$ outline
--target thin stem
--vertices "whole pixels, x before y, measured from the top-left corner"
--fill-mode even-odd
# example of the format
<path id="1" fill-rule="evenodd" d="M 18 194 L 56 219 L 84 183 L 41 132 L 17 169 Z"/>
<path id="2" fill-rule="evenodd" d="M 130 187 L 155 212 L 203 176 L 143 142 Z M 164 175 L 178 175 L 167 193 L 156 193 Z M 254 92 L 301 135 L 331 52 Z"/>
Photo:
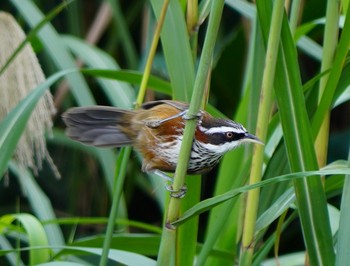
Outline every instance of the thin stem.
<path id="1" fill-rule="evenodd" d="M 198 14 L 198 0 L 189 0 L 187 3 L 187 29 L 190 35 L 193 31 L 194 31 L 197 26 Z"/>
<path id="2" fill-rule="evenodd" d="M 207 76 L 211 68 L 212 57 L 222 12 L 224 1 L 220 0 L 221 1 L 213 1 L 208 27 L 207 34 L 205 41 L 196 79 L 195 81 L 193 93 L 190 106 L 188 112 L 188 117 L 196 116 L 200 109 L 205 91 Z M 184 184 L 184 180 L 187 170 L 188 162 L 192 145 L 193 137 L 197 124 L 197 120 L 187 120 L 182 145 L 180 150 L 178 166 L 177 166 L 174 178 L 174 185 L 173 183 L 174 190 L 180 189 Z M 171 198 L 167 222 L 171 222 L 178 218 L 178 204 L 180 200 L 175 198 Z"/>
<path id="3" fill-rule="evenodd" d="M 340 79 L 347 55 L 349 50 L 350 42 L 350 9 L 347 9 L 344 25 L 342 30 L 340 39 L 338 43 L 333 63 L 329 73 L 329 77 L 324 91 L 318 107 L 312 119 L 312 130 L 313 136 L 317 136 L 319 131 L 320 131 L 321 125 L 327 112 L 331 109 L 332 103 L 334 99 L 334 94 Z"/>
<path id="4" fill-rule="evenodd" d="M 284 8 L 284 0 L 276 0 L 274 3 L 269 38 L 267 48 L 265 63 L 265 69 L 263 77 L 257 124 L 257 135 L 261 140 L 265 141 L 267 136 L 267 132 L 270 115 L 270 111 L 272 106 L 273 92 L 273 86 L 275 74 L 275 69 L 277 60 L 278 48 L 280 42 L 280 38 Z M 248 192 L 247 201 L 246 213 L 244 221 L 244 228 L 242 242 L 243 251 L 240 262 L 241 265 L 250 265 L 251 263 L 254 249 L 254 233 L 259 199 L 260 189 L 255 189 Z M 249 184 L 253 184 L 258 182 L 261 180 L 263 160 L 264 150 L 264 146 L 258 144 L 255 148 L 252 163 L 252 168 L 250 176 Z"/>
<path id="5" fill-rule="evenodd" d="M 196 78 L 190 106 L 188 112 L 188 116 L 195 116 L 199 111 L 205 91 L 205 87 L 208 74 L 211 68 L 211 65 L 214 48 L 219 27 L 224 4 L 224 0 L 218 0 L 216 1 L 212 1 L 211 11 L 205 40 Z M 176 239 L 176 228 L 170 224 L 177 219 L 179 215 L 181 199 L 175 198 L 171 198 L 166 219 L 166 225 L 162 236 L 160 249 L 158 259 L 158 265 L 169 265 L 169 258 L 175 258 L 174 250 Z M 180 151 L 178 164 L 175 173 L 173 186 L 174 190 L 178 190 L 184 185 L 193 139 L 194 134 L 197 124 L 197 120 L 193 119 L 186 122 L 183 139 Z"/>
<path id="6" fill-rule="evenodd" d="M 303 3 L 302 4 L 302 0 L 293 0 L 292 2 L 290 16 L 290 20 L 289 18 L 290 23 L 290 27 L 292 34 L 294 34 L 297 27 L 301 12 Z"/>
<path id="7" fill-rule="evenodd" d="M 132 148 L 128 147 L 124 148 L 124 152 L 121 165 L 119 172 L 120 173 L 116 173 L 115 185 L 111 210 L 110 213 L 103 248 L 100 262 L 100 266 L 104 266 L 107 265 L 109 251 L 111 242 L 113 235 L 113 231 L 118 208 L 125 177 L 127 163 L 129 159 Z M 149 54 L 147 60 L 140 88 L 136 102 L 136 107 L 139 107 L 142 103 L 146 92 L 148 80 L 150 75 L 153 62 L 159 40 L 160 34 L 164 21 L 166 12 L 169 2 L 170 1 L 166 0 L 163 5 L 160 18 L 153 38 Z"/>
<path id="8" fill-rule="evenodd" d="M 106 232 L 99 266 L 103 266 L 107 265 L 108 257 L 110 246 L 113 237 L 113 233 L 116 217 L 117 219 L 118 209 L 119 205 L 121 196 L 126 173 L 126 169 L 129 159 L 132 148 L 128 146 L 127 148 L 123 148 L 119 155 L 122 159 L 120 167 L 116 169 L 113 193 L 112 205 L 110 211 Z"/>
<path id="9" fill-rule="evenodd" d="M 321 66 L 321 73 L 329 69 L 333 65 L 334 56 L 338 41 L 339 15 L 339 1 L 328 1 L 327 6 L 326 19 L 324 41 L 323 48 L 323 52 Z M 328 112 L 325 116 L 319 132 L 316 139 L 315 144 L 315 148 L 317 156 L 319 167 L 324 166 L 326 162 L 328 146 L 329 128 L 330 113 Z M 321 77 L 319 85 L 319 93 L 318 102 L 320 102 L 326 86 L 327 82 L 329 78 L 329 73 Z"/>
<path id="10" fill-rule="evenodd" d="M 147 89 L 147 85 L 152 68 L 153 61 L 155 56 L 157 47 L 158 45 L 161 32 L 164 22 L 167 9 L 169 4 L 169 0 L 165 0 L 163 5 L 162 8 L 160 16 L 154 35 L 151 45 L 148 57 L 147 56 L 147 61 L 145 66 L 143 78 L 141 83 L 140 88 L 136 102 L 136 107 L 140 106 L 142 103 Z"/>
<path id="11" fill-rule="evenodd" d="M 189 0 L 187 4 L 187 29 L 190 36 L 190 42 L 192 55 L 194 62 L 195 62 L 197 54 L 198 36 L 198 26 L 199 28 L 198 21 L 198 0 Z"/>
<path id="12" fill-rule="evenodd" d="M 6 61 L 4 65 L 0 67 L 0 74 L 1 76 L 4 72 L 26 45 L 40 30 L 43 27 L 49 22 L 53 19 L 73 1 L 74 0 L 69 0 L 63 2 L 48 13 L 42 21 L 41 21 L 34 27 L 32 29 L 27 35 L 26 37 L 14 51 L 11 55 Z"/>

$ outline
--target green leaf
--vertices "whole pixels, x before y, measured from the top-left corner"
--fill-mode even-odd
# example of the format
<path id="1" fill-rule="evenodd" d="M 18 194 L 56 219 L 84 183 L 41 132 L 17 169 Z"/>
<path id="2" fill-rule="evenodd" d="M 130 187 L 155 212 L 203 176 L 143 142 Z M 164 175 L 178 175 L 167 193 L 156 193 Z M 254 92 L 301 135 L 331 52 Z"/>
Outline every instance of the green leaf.
<path id="1" fill-rule="evenodd" d="M 126 251 L 119 250 L 113 249 L 109 250 L 108 258 L 113 261 L 120 263 L 124 265 L 135 266 L 152 266 L 156 265 L 156 261 L 142 255 Z M 54 248 L 63 250 L 57 255 L 61 256 L 83 254 L 90 254 L 99 256 L 103 253 L 101 248 L 93 248 L 74 246 L 55 246 Z M 36 251 L 45 250 L 44 246 L 29 248 L 25 248 L 10 250 L 0 250 L 0 255 L 3 255 L 9 253 L 21 251 Z M 55 263 L 59 263 L 57 265 L 63 265 L 59 262 L 43 263 L 45 261 L 37 261 L 34 265 L 56 265 Z M 82 265 L 80 264 L 73 264 L 76 265 Z M 70 262 L 67 263 L 70 265 Z"/>
<path id="2" fill-rule="evenodd" d="M 301 83 L 300 71 L 295 43 L 292 37 L 286 15 L 282 29 L 281 44 L 279 51 L 278 66 L 276 70 L 275 87 L 275 92 L 287 150 L 289 163 L 292 171 L 298 171 L 313 170 L 318 168 L 313 142 L 315 134 L 312 134 Z M 316 177 L 293 181 L 298 202 L 297 204 L 303 231 L 305 245 L 308 250 L 311 264 L 334 264 L 334 252 L 327 208 L 327 204 L 320 177 Z M 271 2 L 267 1 L 257 2 L 259 17 L 261 17 L 263 26 L 263 33 L 266 39 L 268 35 L 270 17 Z M 323 122 L 325 112 L 321 119 Z"/>
<path id="3" fill-rule="evenodd" d="M 280 265 L 290 266 L 295 265 L 304 265 L 305 263 L 305 256 L 306 256 L 305 252 L 299 252 L 295 253 L 290 253 L 286 255 L 280 256 L 278 257 L 278 261 Z M 264 266 L 275 266 L 276 264 L 276 259 L 274 258 L 270 258 L 272 259 L 265 260 L 263 263 Z"/>
<path id="4" fill-rule="evenodd" d="M 51 24 L 48 24 L 42 28 L 38 35 L 46 51 L 58 69 L 69 69 L 76 68 L 76 64 L 73 57 L 72 57 L 60 36 Z M 80 73 L 75 73 L 66 77 L 74 97 L 79 106 L 95 105 L 95 101 L 89 88 L 82 74 Z M 34 27 L 43 20 L 44 16 L 42 13 L 32 1 L 28 0 L 11 0 L 11 1 L 23 16 L 26 21 L 30 26 Z M 104 177 L 108 186 L 110 193 L 112 193 L 113 175 L 114 163 L 113 159 L 115 154 L 110 150 L 104 149 L 100 149 L 97 151 L 99 159 L 104 170 L 108 168 L 108 171 L 104 171 Z"/>
<path id="5" fill-rule="evenodd" d="M 42 263 L 36 266 L 85 266 L 85 264 L 78 263 L 72 262 L 66 262 L 68 261 L 63 262 L 57 261 L 53 261 L 55 262 Z"/>
<path id="6" fill-rule="evenodd" d="M 317 175 L 321 176 L 339 174 L 346 174 L 350 173 L 350 168 L 344 165 L 338 167 L 334 167 L 332 166 L 323 168 L 322 170 L 316 171 L 297 172 L 278 176 L 250 185 L 240 187 L 236 189 L 230 191 L 218 196 L 201 201 L 192 208 L 186 211 L 182 217 L 176 221 L 172 223 L 174 226 L 178 226 L 182 224 L 193 217 L 198 215 L 215 207 L 218 205 L 223 203 L 236 197 L 241 194 L 253 189 L 258 188 L 264 187 L 268 185 L 275 184 L 281 182 L 289 181 L 297 179 L 302 179 L 306 177 L 311 177 Z"/>
<path id="7" fill-rule="evenodd" d="M 112 70 L 118 70 L 121 68 L 119 66 L 112 57 L 103 51 L 94 46 L 90 45 L 84 41 L 80 39 L 70 36 L 64 36 L 62 39 L 67 46 L 72 50 L 75 55 L 79 58 L 88 66 L 92 68 L 96 68 Z M 131 108 L 133 104 L 135 98 L 135 94 L 133 88 L 128 84 L 122 82 L 98 78 L 97 79 L 101 86 L 107 97 L 111 102 L 112 105 L 117 106 L 123 108 Z"/>
<path id="8" fill-rule="evenodd" d="M 113 261 L 121 263 L 125 265 L 134 266 L 152 266 L 156 265 L 156 261 L 142 255 L 137 254 L 132 252 L 125 251 L 113 249 L 109 250 L 108 258 Z M 96 255 L 100 256 L 102 253 L 102 249 L 100 248 L 76 247 L 78 246 L 67 246 L 63 248 L 65 249 L 61 252 L 61 255 L 65 255 L 70 254 L 77 251 Z"/>
<path id="9" fill-rule="evenodd" d="M 338 239 L 336 253 L 336 261 L 335 266 L 347 265 L 350 260 L 350 252 L 349 254 L 350 240 L 349 236 L 350 234 L 350 203 L 349 205 L 350 199 L 350 178 L 349 174 L 346 178 L 343 189 L 340 212 L 340 217 L 338 235 Z M 349 163 L 350 161 L 350 152 L 349 154 Z"/>
<path id="10" fill-rule="evenodd" d="M 266 228 L 275 220 L 287 209 L 293 204 L 295 200 L 295 196 L 294 189 L 290 188 L 275 201 L 257 220 L 255 229 L 257 233 L 258 232 L 263 229 Z"/>
<path id="11" fill-rule="evenodd" d="M 96 77 L 111 79 L 127 82 L 131 84 L 135 84 L 140 85 L 142 79 L 143 73 L 131 70 L 120 70 L 100 69 L 84 69 L 80 71 L 84 74 L 89 75 Z M 153 90 L 159 92 L 163 93 L 167 95 L 171 95 L 172 91 L 171 85 L 169 82 L 155 76 L 150 75 L 148 83 L 148 88 Z"/>
<path id="12" fill-rule="evenodd" d="M 17 253 L 11 252 L 5 254 L 6 258 L 11 265 L 25 266 L 25 265 L 20 259 Z M 13 250 L 13 247 L 12 247 L 10 242 L 4 235 L 0 234 L 0 250 Z M 0 228 L 2 227 L 1 225 Z M 0 231 L 1 233 L 1 229 Z M 0 255 L 1 257 L 1 253 Z"/>
<path id="13" fill-rule="evenodd" d="M 9 166 L 10 169 L 17 177 L 18 182 L 20 183 L 23 190 L 23 193 L 27 198 L 31 206 L 33 211 L 38 218 L 42 221 L 48 220 L 52 220 L 56 218 L 54 210 L 49 199 L 42 190 L 37 183 L 35 179 L 29 171 L 25 169 L 20 168 L 14 161 L 10 161 Z M 50 245 L 57 246 L 61 246 L 65 244 L 64 237 L 62 232 L 58 224 L 48 224 L 44 226 Z"/>
<path id="14" fill-rule="evenodd" d="M 63 2 L 55 8 L 44 18 L 28 33 L 26 37 L 22 42 L 15 50 L 12 55 L 8 58 L 5 64 L 1 66 L 0 71 L 0 76 L 4 71 L 11 63 L 22 50 L 28 42 L 32 40 L 33 38 L 45 24 L 52 20 L 55 17 L 65 8 L 73 1 L 71 0 Z"/>
<path id="15" fill-rule="evenodd" d="M 45 49 L 56 66 L 60 70 L 76 68 L 76 64 L 60 36 L 52 25 L 49 23 L 43 27 L 37 35 L 42 43 Z M 93 105 L 95 102 L 87 84 L 81 73 L 76 73 L 67 77 L 67 80 L 78 104 L 81 105 Z M 28 0 L 11 0 L 12 3 L 22 15 L 27 23 L 32 27 L 34 27 L 44 19 L 44 15 L 42 13 L 32 1 Z"/>
<path id="16" fill-rule="evenodd" d="M 350 9 L 348 9 L 343 30 L 336 50 L 334 59 L 327 83 L 319 105 L 313 117 L 312 121 L 312 125 L 313 135 L 316 136 L 320 128 L 325 115 L 330 109 L 334 98 L 334 94 L 340 79 L 341 75 L 343 69 L 350 44 Z"/>
<path id="17" fill-rule="evenodd" d="M 173 90 L 173 97 L 178 100 L 189 102 L 192 94 L 193 87 L 195 76 L 194 62 L 193 61 L 189 41 L 189 37 L 187 33 L 186 23 L 184 17 L 181 7 L 178 1 L 170 1 L 168 8 L 161 35 L 161 40 L 168 71 Z M 156 17 L 158 18 L 164 1 L 156 0 L 152 0 L 151 3 Z"/>
<path id="18" fill-rule="evenodd" d="M 42 84 L 29 93 L 29 95 L 25 98 L 13 109 L 9 113 L 0 123 L 0 176 L 3 176 L 7 168 L 8 162 L 13 154 L 17 144 L 26 126 L 26 124 L 31 114 L 40 98 L 44 94 L 45 90 L 51 86 L 55 82 L 64 76 L 78 70 L 67 70 L 56 73 L 49 78 Z"/>
<path id="19" fill-rule="evenodd" d="M 160 234 L 144 234 L 138 233 L 129 234 L 125 233 L 125 234 L 120 233 L 114 235 L 111 241 L 111 248 L 132 252 L 140 254 L 147 256 L 157 256 L 159 248 L 160 240 Z M 101 247 L 105 238 L 105 235 L 98 235 L 77 240 L 72 244 L 73 246 L 88 247 Z"/>
<path id="20" fill-rule="evenodd" d="M 19 214 L 10 214 L 2 216 L 0 219 L 2 226 L 6 224 L 10 225 L 13 221 L 18 220 L 22 225 L 25 230 L 26 234 L 28 238 L 29 252 L 29 257 L 30 265 L 36 265 L 43 262 L 47 262 L 50 258 L 50 250 L 46 248 L 42 248 L 48 246 L 48 241 L 43 227 L 39 220 L 30 214 L 23 213 Z"/>

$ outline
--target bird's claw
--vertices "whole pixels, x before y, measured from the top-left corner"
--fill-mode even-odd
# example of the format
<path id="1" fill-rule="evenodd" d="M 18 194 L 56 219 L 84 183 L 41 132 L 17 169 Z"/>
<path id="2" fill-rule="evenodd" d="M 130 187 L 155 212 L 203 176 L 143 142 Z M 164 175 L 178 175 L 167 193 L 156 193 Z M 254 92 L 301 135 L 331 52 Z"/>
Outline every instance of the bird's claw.
<path id="1" fill-rule="evenodd" d="M 150 128 L 156 128 L 160 126 L 164 121 L 162 120 L 149 120 L 145 122 L 145 126 L 149 127 Z"/>
<path id="2" fill-rule="evenodd" d="M 188 111 L 187 111 L 183 114 L 182 118 L 185 120 L 200 119 L 202 117 L 203 113 L 203 111 L 199 111 L 197 114 L 193 115 L 192 114 L 190 115 L 189 116 Z"/>
<path id="3" fill-rule="evenodd" d="M 172 184 L 166 185 L 165 186 L 166 190 L 170 192 L 170 196 L 174 198 L 183 198 L 185 195 L 187 191 L 187 187 L 188 186 L 184 185 L 178 190 L 174 190 L 173 187 L 172 182 L 173 184 L 173 178 L 172 178 L 165 173 L 157 169 L 156 169 L 152 171 L 152 173 L 166 180 Z"/>
<path id="4" fill-rule="evenodd" d="M 188 186 L 184 185 L 178 190 L 174 190 L 172 185 L 167 185 L 165 186 L 166 190 L 170 192 L 170 196 L 174 198 L 178 198 L 180 199 L 184 197 L 187 191 L 187 187 Z"/>

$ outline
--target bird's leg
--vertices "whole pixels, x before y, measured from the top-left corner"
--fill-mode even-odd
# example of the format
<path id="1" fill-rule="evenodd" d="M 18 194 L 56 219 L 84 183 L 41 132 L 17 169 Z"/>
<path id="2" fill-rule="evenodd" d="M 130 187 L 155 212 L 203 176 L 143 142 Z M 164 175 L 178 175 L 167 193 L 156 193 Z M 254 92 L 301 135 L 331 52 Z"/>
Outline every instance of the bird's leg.
<path id="1" fill-rule="evenodd" d="M 166 191 L 167 189 L 170 193 L 170 196 L 176 198 L 183 198 L 185 195 L 187 191 L 187 186 L 185 185 L 178 190 L 174 190 L 172 184 L 168 185 L 165 185 Z M 173 178 L 172 178 L 162 171 L 155 169 L 152 173 L 162 178 L 171 183 L 173 183 Z"/>
<path id="2" fill-rule="evenodd" d="M 156 128 L 160 126 L 162 124 L 173 119 L 180 117 L 186 114 L 187 110 L 185 111 L 183 111 L 174 115 L 163 119 L 150 121 L 146 121 L 145 124 L 147 126 L 151 128 Z"/>
<path id="3" fill-rule="evenodd" d="M 173 178 L 168 175 L 164 172 L 158 169 L 155 169 L 150 172 L 164 179 L 165 180 L 170 182 L 173 183 Z"/>
<path id="4" fill-rule="evenodd" d="M 152 128 L 156 128 L 160 126 L 162 124 L 166 122 L 176 118 L 181 117 L 185 120 L 197 119 L 202 117 L 202 112 L 201 110 L 198 114 L 191 116 L 188 115 L 188 110 L 184 110 L 184 111 L 178 113 L 174 115 L 163 119 L 150 121 L 146 121 L 145 124 L 148 127 Z"/>

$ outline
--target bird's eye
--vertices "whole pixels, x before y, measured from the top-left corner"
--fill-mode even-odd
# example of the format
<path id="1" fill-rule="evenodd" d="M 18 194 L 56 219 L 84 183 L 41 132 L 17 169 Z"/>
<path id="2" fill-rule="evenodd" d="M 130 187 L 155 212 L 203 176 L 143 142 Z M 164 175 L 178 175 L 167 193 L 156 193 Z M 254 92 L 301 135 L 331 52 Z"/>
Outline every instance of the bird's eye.
<path id="1" fill-rule="evenodd" d="M 226 138 L 230 139 L 233 138 L 234 134 L 233 132 L 226 132 Z"/>

